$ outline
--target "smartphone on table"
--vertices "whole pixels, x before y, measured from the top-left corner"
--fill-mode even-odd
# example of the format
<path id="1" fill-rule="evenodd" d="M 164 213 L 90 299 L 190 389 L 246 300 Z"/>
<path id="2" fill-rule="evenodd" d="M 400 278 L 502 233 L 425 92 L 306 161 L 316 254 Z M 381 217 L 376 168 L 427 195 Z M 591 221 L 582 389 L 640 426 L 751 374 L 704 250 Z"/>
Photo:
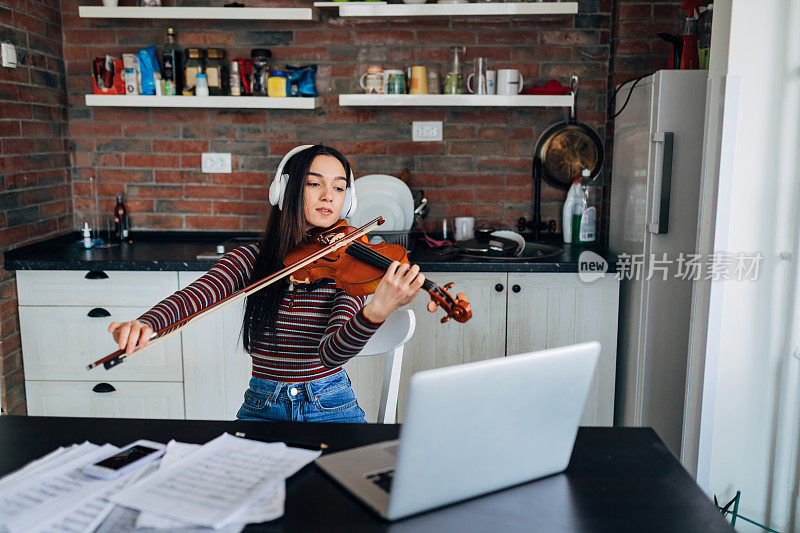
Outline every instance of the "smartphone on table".
<path id="1" fill-rule="evenodd" d="M 101 460 L 83 467 L 83 473 L 88 476 L 103 479 L 112 479 L 120 476 L 125 473 L 138 468 L 161 457 L 165 453 L 166 445 L 148 440 L 138 440 L 124 447 L 114 454 Z"/>

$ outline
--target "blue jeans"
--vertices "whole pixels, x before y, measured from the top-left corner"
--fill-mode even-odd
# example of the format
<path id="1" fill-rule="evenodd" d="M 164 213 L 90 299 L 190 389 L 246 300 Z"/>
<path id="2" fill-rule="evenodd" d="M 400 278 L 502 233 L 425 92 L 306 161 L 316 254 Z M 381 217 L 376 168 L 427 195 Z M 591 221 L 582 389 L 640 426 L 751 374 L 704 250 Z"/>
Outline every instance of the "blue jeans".
<path id="1" fill-rule="evenodd" d="M 236 416 L 238 420 L 280 421 L 331 422 L 366 422 L 364 411 L 359 407 L 347 373 L 343 370 L 331 376 L 293 385 L 251 376 L 248 389 L 244 393 L 244 401 Z"/>

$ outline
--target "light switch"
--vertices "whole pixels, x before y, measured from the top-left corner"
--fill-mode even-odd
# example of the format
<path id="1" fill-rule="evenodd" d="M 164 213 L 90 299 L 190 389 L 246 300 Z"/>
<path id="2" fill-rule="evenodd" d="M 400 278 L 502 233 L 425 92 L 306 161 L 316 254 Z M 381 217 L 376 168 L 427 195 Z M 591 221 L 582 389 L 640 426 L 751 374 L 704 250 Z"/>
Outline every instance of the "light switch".
<path id="1" fill-rule="evenodd" d="M 8 68 L 17 68 L 17 55 L 15 46 L 12 43 L 4 42 L 0 44 L 0 57 L 2 57 L 2 66 Z"/>

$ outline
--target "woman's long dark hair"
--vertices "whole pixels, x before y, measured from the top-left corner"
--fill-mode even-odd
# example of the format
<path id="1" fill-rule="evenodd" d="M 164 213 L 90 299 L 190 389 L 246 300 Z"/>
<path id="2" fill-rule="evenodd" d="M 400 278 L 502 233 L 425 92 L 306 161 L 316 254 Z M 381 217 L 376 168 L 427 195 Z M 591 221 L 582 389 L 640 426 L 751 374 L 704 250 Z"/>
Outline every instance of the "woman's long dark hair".
<path id="1" fill-rule="evenodd" d="M 315 145 L 293 155 L 287 162 L 283 170 L 289 177 L 284 194 L 282 210 L 274 206 L 269 215 L 266 227 L 261 237 L 260 250 L 248 283 L 253 283 L 282 268 L 284 259 L 288 252 L 304 239 L 306 224 L 304 212 L 304 194 L 307 174 L 312 163 L 317 156 L 324 155 L 335 157 L 343 165 L 348 183 L 351 170 L 349 162 L 338 150 L 324 145 Z M 271 340 L 275 343 L 277 316 L 283 296 L 289 284 L 288 278 L 284 278 L 247 297 L 242 329 L 242 338 L 244 349 L 250 353 L 255 342 Z"/>

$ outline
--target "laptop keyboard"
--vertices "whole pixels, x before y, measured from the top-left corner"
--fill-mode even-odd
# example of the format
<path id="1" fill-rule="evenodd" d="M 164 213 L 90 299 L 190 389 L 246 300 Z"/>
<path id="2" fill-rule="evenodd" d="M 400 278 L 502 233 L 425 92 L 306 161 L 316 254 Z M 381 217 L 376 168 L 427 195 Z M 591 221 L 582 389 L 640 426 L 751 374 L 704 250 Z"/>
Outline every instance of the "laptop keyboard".
<path id="1" fill-rule="evenodd" d="M 386 492 L 390 492 L 394 473 L 394 469 L 365 476 L 380 488 Z"/>

